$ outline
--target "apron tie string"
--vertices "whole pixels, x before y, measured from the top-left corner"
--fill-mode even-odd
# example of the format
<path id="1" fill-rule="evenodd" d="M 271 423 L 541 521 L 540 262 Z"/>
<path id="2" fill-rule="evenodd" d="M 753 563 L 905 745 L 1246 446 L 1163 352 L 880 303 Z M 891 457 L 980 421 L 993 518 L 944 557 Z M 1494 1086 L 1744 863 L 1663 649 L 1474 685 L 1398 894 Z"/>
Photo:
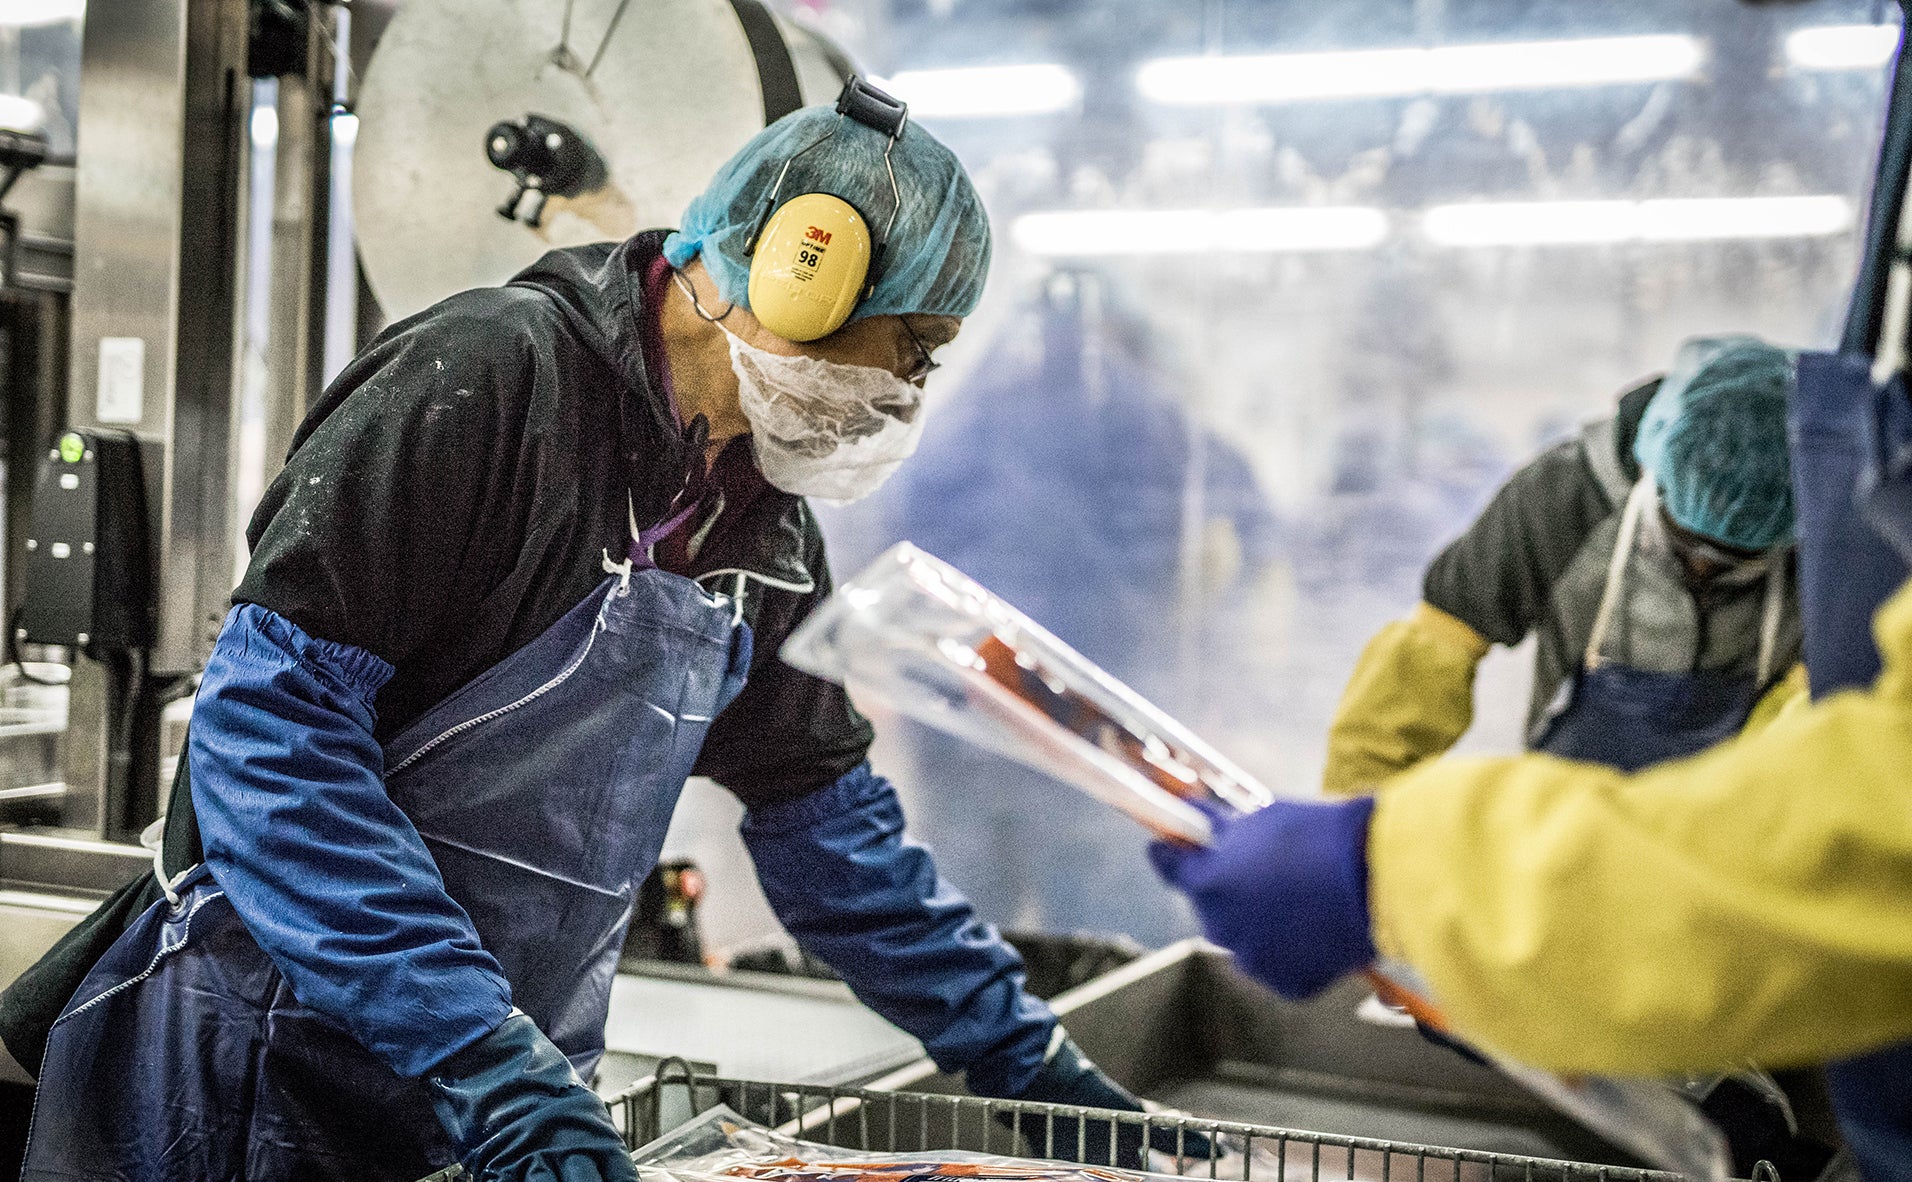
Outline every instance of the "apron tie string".
<path id="1" fill-rule="evenodd" d="M 603 548 L 602 553 L 602 560 L 603 570 L 608 574 L 615 574 L 620 576 L 620 593 L 627 593 L 634 564 L 634 560 L 628 556 L 621 562 L 613 561 L 610 557 L 608 548 Z"/>
<path id="2" fill-rule="evenodd" d="M 153 871 L 156 882 L 162 894 L 175 911 L 180 907 L 182 897 L 178 892 L 178 886 L 198 865 L 188 867 L 169 879 L 165 871 L 164 856 L 164 838 L 167 816 L 164 814 L 143 829 L 139 838 L 139 845 L 153 853 Z"/>
<path id="3" fill-rule="evenodd" d="M 1609 565 L 1602 596 L 1583 659 L 1583 667 L 1592 671 L 1604 662 L 1602 651 L 1620 595 L 1625 568 L 1631 556 L 1642 516 L 1657 502 L 1657 489 L 1654 476 L 1649 471 L 1637 482 L 1626 504 L 1619 533 Z M 1784 564 L 1776 561 L 1766 575 L 1755 686 L 1765 688 L 1772 676 L 1784 603 Z"/>
<path id="4" fill-rule="evenodd" d="M 1777 655 L 1778 633 L 1783 612 L 1785 563 L 1776 560 L 1767 575 L 1762 618 L 1756 684 L 1762 693 L 1775 673 L 1774 664 Z"/>
<path id="5" fill-rule="evenodd" d="M 1583 666 L 1591 671 L 1603 661 L 1601 654 L 1617 603 L 1624 572 L 1635 542 L 1640 519 L 1658 497 L 1654 476 L 1648 471 L 1636 484 L 1626 503 L 1618 537 L 1610 561 L 1602 595 L 1583 660 Z"/>

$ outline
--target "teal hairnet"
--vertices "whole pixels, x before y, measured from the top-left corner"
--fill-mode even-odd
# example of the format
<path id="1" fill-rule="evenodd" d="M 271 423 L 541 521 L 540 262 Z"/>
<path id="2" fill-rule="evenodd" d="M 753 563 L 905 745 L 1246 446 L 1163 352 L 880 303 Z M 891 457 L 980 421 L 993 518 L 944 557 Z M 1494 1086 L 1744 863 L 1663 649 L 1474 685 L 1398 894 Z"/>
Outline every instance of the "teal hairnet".
<path id="1" fill-rule="evenodd" d="M 1731 344 L 1698 368 L 1681 393 L 1677 414 L 1666 427 L 1654 469 L 1667 513 L 1679 526 L 1728 546 L 1755 551 L 1791 541 L 1794 530 L 1794 509 L 1786 433 L 1787 405 L 1794 378 L 1793 359 L 1784 351 L 1756 341 Z"/>
<path id="2" fill-rule="evenodd" d="M 875 291 L 853 311 L 850 320 L 888 314 L 967 316 L 978 302 L 992 252 L 988 216 L 964 169 L 951 151 L 912 120 L 890 154 L 901 199 Z M 831 106 L 816 106 L 793 112 L 761 131 L 718 171 L 708 188 L 688 205 L 681 228 L 666 239 L 663 251 L 673 266 L 682 267 L 701 255 L 724 300 L 747 307 L 749 260 L 745 250 L 785 161 L 830 132 L 840 119 Z M 861 212 L 875 237 L 882 232 L 895 202 L 884 162 L 885 135 L 846 116 L 832 139 L 793 162 L 779 194 L 779 202 L 807 192 L 829 192 Z"/>
<path id="3" fill-rule="evenodd" d="M 1758 338 L 1748 335 L 1722 335 L 1690 338 L 1682 343 L 1672 365 L 1662 379 L 1640 422 L 1634 440 L 1634 456 L 1643 469 L 1658 469 L 1666 432 L 1679 413 L 1683 393 L 1693 378 L 1706 363 L 1727 349 L 1737 345 L 1762 343 Z"/>

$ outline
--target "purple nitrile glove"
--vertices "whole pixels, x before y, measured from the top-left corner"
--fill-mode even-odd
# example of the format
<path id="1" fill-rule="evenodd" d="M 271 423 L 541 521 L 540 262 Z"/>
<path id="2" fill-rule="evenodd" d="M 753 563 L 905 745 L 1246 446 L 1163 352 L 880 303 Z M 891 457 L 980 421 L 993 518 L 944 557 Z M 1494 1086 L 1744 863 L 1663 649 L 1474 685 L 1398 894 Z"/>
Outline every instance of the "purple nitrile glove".
<path id="1" fill-rule="evenodd" d="M 1336 802 L 1278 801 L 1252 814 L 1231 818 L 1209 811 L 1216 835 L 1210 848 L 1194 849 L 1159 841 L 1149 847 L 1150 858 L 1160 876 L 1190 897 L 1208 939 L 1232 952 L 1243 971 L 1293 1001 L 1313 996 L 1343 975 L 1368 965 L 1376 957 L 1368 908 L 1366 842 L 1374 800 L 1366 797 Z"/>

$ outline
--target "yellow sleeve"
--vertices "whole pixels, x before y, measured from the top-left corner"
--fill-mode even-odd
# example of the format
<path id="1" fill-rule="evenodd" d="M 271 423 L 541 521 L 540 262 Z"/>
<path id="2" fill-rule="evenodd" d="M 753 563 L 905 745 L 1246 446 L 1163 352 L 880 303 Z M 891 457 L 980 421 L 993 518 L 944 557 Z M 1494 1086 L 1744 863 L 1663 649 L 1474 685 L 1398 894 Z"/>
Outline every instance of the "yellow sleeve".
<path id="1" fill-rule="evenodd" d="M 1365 646 L 1330 725 L 1324 789 L 1329 795 L 1353 795 L 1372 790 L 1380 782 L 1451 747 L 1472 725 L 1474 674 L 1490 643 L 1461 620 L 1423 601 L 1407 619 L 1388 624 Z"/>
<path id="2" fill-rule="evenodd" d="M 1798 663 L 1757 702 L 1741 733 L 1750 734 L 1797 709 L 1809 704 L 1807 673 L 1803 663 Z"/>
<path id="3" fill-rule="evenodd" d="M 1749 1058 L 1774 1067 L 1814 1062 L 1912 1037 L 1912 702 L 1912 586 L 1882 608 L 1876 625 L 1888 665 L 1876 685 L 1800 709 L 1706 753 L 1633 776 L 1544 756 L 1440 761 L 1404 775 L 1378 801 L 1370 837 L 1370 892 L 1379 946 L 1419 969 L 1460 1032 L 1534 1065 L 1565 1071 L 1648 1074 L 1719 1068 Z"/>

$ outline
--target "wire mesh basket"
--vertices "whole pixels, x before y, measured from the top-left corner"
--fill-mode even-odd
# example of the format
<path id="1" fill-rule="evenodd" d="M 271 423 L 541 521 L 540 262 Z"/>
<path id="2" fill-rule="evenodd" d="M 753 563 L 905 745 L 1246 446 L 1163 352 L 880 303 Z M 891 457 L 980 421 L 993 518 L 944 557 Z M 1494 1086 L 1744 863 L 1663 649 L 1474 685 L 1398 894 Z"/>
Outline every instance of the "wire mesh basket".
<path id="1" fill-rule="evenodd" d="M 1117 1143 L 1152 1145 L 1149 1169 L 1225 1182 L 1677 1182 L 1681 1175 L 1648 1170 L 1350 1137 L 1164 1113 L 1137 1113 L 928 1093 L 879 1091 L 854 1087 L 766 1082 L 699 1074 L 680 1060 L 667 1060 L 653 1077 L 640 1081 L 609 1101 L 628 1143 L 634 1150 L 721 1103 L 754 1120 L 808 1140 L 870 1152 L 918 1153 L 956 1150 L 1077 1162 L 1117 1161 Z M 1211 1140 L 1228 1151 L 1204 1156 L 1197 1147 Z"/>

